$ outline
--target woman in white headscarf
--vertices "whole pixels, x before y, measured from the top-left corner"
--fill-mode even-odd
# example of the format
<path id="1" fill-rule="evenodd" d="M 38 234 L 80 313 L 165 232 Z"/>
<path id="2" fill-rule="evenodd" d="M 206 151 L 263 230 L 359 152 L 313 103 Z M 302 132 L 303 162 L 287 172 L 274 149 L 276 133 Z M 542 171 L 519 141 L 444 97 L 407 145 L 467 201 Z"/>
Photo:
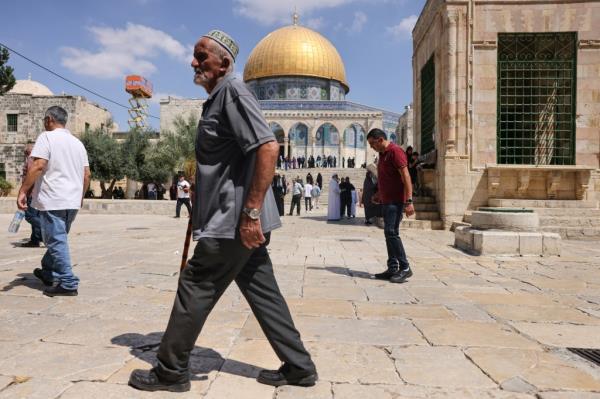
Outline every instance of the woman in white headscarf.
<path id="1" fill-rule="evenodd" d="M 338 178 L 337 174 L 334 174 L 331 180 L 329 185 L 328 204 L 328 213 L 327 220 L 332 221 L 336 221 L 340 220 L 341 216 L 340 215 L 341 209 L 340 191 Z"/>

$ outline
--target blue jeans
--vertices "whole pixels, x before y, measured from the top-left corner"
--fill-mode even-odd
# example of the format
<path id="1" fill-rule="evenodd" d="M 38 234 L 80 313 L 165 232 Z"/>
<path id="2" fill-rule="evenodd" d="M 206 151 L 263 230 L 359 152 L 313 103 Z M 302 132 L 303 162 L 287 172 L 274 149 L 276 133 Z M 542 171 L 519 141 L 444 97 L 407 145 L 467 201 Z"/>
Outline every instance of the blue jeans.
<path id="1" fill-rule="evenodd" d="M 388 259 L 387 263 L 388 269 L 400 269 L 405 270 L 409 268 L 409 265 L 403 245 L 399 235 L 399 226 L 402 219 L 404 205 L 401 203 L 392 203 L 390 204 L 383 204 L 382 208 L 384 221 L 384 233 L 386 241 L 386 245 L 388 254 Z"/>
<path id="2" fill-rule="evenodd" d="M 30 240 L 33 243 L 39 243 L 43 241 L 41 229 L 41 224 L 40 220 L 39 211 L 31 206 L 32 197 L 27 197 L 27 209 L 25 212 L 25 218 L 28 223 L 30 223 L 32 231 L 31 233 Z"/>
<path id="3" fill-rule="evenodd" d="M 52 211 L 39 211 L 43 238 L 46 246 L 47 250 L 41 261 L 42 269 L 45 279 L 52 281 L 57 281 L 61 287 L 70 290 L 77 290 L 80 279 L 73 274 L 67 238 L 71 225 L 77 214 L 78 210 L 54 210 Z"/>

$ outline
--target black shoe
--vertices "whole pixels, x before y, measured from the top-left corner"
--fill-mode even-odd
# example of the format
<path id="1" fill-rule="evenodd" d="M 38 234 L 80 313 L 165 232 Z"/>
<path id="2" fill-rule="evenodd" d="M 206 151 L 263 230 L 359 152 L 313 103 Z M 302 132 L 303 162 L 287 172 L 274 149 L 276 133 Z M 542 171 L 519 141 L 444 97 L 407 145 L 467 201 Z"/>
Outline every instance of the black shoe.
<path id="1" fill-rule="evenodd" d="M 317 372 L 313 370 L 309 371 L 299 369 L 286 363 L 277 370 L 261 370 L 257 378 L 258 383 L 274 386 L 292 385 L 306 387 L 314 386 L 318 378 Z"/>
<path id="2" fill-rule="evenodd" d="M 412 271 L 409 267 L 409 269 L 397 271 L 394 275 L 390 277 L 390 282 L 395 283 L 402 283 L 407 279 L 413 275 Z"/>
<path id="3" fill-rule="evenodd" d="M 172 218 L 180 218 L 180 216 L 175 216 Z"/>
<path id="4" fill-rule="evenodd" d="M 69 290 L 64 288 L 59 285 L 58 285 L 48 288 L 43 291 L 43 294 L 50 297 L 59 296 L 76 296 L 78 295 L 78 291 L 77 289 L 73 290 Z"/>
<path id="5" fill-rule="evenodd" d="M 159 391 L 182 392 L 188 392 L 191 388 L 190 380 L 180 383 L 169 383 L 161 381 L 153 369 L 151 370 L 146 370 L 136 369 L 132 371 L 128 384 L 137 389 L 145 391 Z"/>
<path id="6" fill-rule="evenodd" d="M 19 245 L 20 247 L 33 248 L 39 248 L 41 243 L 39 242 L 30 241 L 23 243 Z"/>
<path id="7" fill-rule="evenodd" d="M 46 279 L 41 268 L 37 268 L 33 270 L 33 272 L 34 276 L 38 278 L 45 286 L 49 286 L 50 287 L 54 285 L 54 281 Z"/>
<path id="8" fill-rule="evenodd" d="M 392 276 L 398 272 L 398 269 L 394 269 L 388 268 L 385 272 L 379 273 L 378 273 L 374 275 L 375 279 L 385 280 L 389 280 Z"/>

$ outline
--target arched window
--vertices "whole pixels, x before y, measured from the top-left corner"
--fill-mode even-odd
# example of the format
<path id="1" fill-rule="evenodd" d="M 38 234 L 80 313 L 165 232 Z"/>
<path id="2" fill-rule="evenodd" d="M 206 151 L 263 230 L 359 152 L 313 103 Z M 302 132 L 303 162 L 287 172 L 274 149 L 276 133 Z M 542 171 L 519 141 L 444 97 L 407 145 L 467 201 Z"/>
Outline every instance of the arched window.
<path id="1" fill-rule="evenodd" d="M 315 140 L 317 146 L 326 147 L 338 147 L 340 139 L 338 130 L 335 126 L 330 123 L 325 123 L 318 128 L 316 133 Z"/>
<path id="2" fill-rule="evenodd" d="M 344 144 L 346 148 L 365 148 L 365 140 L 366 142 L 365 133 L 363 128 L 360 124 L 353 123 L 344 130 Z"/>
<path id="3" fill-rule="evenodd" d="M 308 146 L 308 128 L 305 124 L 301 123 L 296 123 L 290 130 L 289 140 L 296 146 Z"/>

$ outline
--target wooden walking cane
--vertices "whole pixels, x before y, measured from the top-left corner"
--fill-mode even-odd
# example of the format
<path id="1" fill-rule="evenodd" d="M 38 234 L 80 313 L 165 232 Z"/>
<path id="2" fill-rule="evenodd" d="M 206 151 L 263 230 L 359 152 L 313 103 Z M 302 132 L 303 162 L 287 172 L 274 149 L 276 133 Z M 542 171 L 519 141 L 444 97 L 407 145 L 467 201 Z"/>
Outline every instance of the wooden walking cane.
<path id="1" fill-rule="evenodd" d="M 192 219 L 190 216 L 188 223 L 186 235 L 184 243 L 183 251 L 182 256 L 180 268 L 180 272 L 184 269 L 187 263 L 189 247 L 190 245 L 192 230 Z"/>

